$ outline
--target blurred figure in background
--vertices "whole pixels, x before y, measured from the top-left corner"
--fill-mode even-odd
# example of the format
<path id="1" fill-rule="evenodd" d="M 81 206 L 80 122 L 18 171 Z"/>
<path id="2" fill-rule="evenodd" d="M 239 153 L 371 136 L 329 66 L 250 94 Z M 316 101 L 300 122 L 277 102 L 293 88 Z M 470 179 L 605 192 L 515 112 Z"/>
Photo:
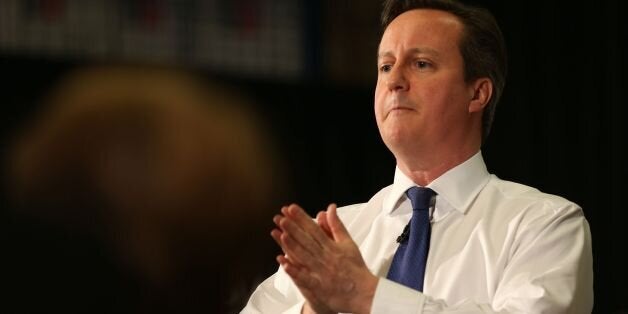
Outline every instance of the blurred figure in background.
<path id="1" fill-rule="evenodd" d="M 209 86 L 180 70 L 135 66 L 101 66 L 76 71 L 59 85 L 45 103 L 44 109 L 17 137 L 8 155 L 7 186 L 11 207 L 9 255 L 13 313 L 46 312 L 185 313 L 231 313 L 239 310 L 255 285 L 274 270 L 272 239 L 258 236 L 267 232 L 274 208 L 276 166 L 268 140 L 260 126 L 246 110 L 246 103 L 223 90 Z"/>

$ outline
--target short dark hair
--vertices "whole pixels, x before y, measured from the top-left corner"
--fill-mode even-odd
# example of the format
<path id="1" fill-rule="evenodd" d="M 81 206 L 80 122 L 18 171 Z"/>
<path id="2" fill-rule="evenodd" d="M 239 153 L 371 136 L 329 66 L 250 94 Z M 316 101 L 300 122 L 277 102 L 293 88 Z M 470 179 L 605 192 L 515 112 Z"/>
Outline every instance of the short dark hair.
<path id="1" fill-rule="evenodd" d="M 381 20 L 384 31 L 397 16 L 407 11 L 417 9 L 432 9 L 444 11 L 454 15 L 460 20 L 464 28 L 459 44 L 459 48 L 464 62 L 464 75 L 467 82 L 483 77 L 487 77 L 493 82 L 493 94 L 484 111 L 482 121 L 482 140 L 485 141 L 490 131 L 494 116 L 496 107 L 504 88 L 507 69 L 507 60 L 505 42 L 501 31 L 493 15 L 486 9 L 470 6 L 454 0 L 384 0 Z"/>

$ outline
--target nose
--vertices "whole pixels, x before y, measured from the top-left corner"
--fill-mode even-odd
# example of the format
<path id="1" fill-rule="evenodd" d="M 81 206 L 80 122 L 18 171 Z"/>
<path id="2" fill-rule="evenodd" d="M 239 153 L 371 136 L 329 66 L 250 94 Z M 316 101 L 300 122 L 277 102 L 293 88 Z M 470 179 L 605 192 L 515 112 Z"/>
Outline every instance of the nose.
<path id="1" fill-rule="evenodd" d="M 403 69 L 395 65 L 390 71 L 387 76 L 387 86 L 390 91 L 403 91 L 408 90 L 409 85 L 403 72 Z"/>

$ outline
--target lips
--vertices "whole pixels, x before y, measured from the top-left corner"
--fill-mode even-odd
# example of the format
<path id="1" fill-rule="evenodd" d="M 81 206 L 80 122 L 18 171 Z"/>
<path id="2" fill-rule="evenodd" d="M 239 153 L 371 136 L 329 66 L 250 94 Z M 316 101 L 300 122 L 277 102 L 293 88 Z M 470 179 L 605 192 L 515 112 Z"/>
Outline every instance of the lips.
<path id="1" fill-rule="evenodd" d="M 409 107 L 399 106 L 395 106 L 397 107 L 393 107 L 389 110 L 392 112 L 392 111 L 403 110 L 413 110 L 411 111 L 415 110 Z"/>
<path id="2" fill-rule="evenodd" d="M 403 95 L 401 95 L 397 93 L 396 93 L 388 100 L 389 111 L 402 110 L 414 110 L 415 106 L 408 98 Z"/>
<path id="3" fill-rule="evenodd" d="M 394 112 L 411 111 L 415 111 L 415 107 L 408 99 L 399 97 L 395 97 L 389 104 L 389 108 L 388 112 L 390 113 Z"/>
<path id="4" fill-rule="evenodd" d="M 399 116 L 407 114 L 405 113 L 410 113 L 416 110 L 412 109 L 414 108 L 410 108 L 406 106 L 394 106 L 389 109 L 386 115 L 387 118 L 393 116 Z"/>
<path id="5" fill-rule="evenodd" d="M 397 93 L 393 93 L 385 96 L 385 101 L 383 107 L 382 113 L 384 114 L 383 118 L 385 119 L 391 114 L 396 116 L 417 111 L 417 107 L 415 103 L 403 94 Z"/>

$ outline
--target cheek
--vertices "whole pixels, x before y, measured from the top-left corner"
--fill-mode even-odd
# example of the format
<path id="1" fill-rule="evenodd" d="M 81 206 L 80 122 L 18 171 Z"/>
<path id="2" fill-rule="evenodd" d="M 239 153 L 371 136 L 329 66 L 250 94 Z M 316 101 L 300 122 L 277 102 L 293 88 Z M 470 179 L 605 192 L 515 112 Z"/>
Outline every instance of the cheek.
<path id="1" fill-rule="evenodd" d="M 433 111 L 438 116 L 453 114 L 457 114 L 461 110 L 465 112 L 465 94 L 463 88 L 462 90 L 458 84 L 450 84 L 450 82 L 436 82 L 436 84 L 426 85 L 418 97 L 420 97 L 424 104 L 429 104 L 429 110 Z"/>
<path id="2" fill-rule="evenodd" d="M 378 84 L 375 89 L 374 100 L 374 111 L 377 123 L 379 124 L 383 116 L 383 114 L 385 98 L 383 94 L 381 89 Z"/>
<path id="3" fill-rule="evenodd" d="M 448 114 L 455 116 L 460 116 L 464 117 L 468 115 L 468 107 L 470 98 L 467 94 L 465 89 L 455 86 L 450 89 L 451 92 L 441 97 L 440 101 L 448 105 L 442 110 L 446 110 Z"/>

